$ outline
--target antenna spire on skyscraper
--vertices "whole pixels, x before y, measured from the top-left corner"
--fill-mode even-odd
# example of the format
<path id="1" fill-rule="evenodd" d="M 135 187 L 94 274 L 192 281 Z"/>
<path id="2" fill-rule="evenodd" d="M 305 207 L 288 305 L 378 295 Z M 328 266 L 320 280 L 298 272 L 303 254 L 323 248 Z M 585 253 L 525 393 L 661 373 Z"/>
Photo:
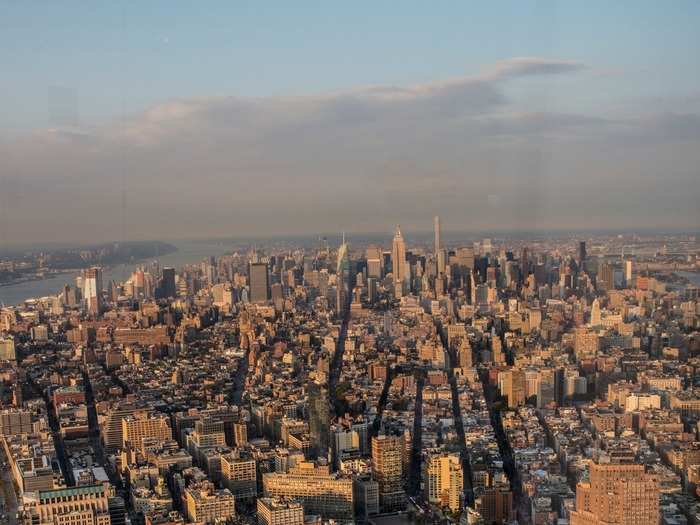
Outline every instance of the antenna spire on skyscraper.
<path id="1" fill-rule="evenodd" d="M 434 218 L 434 251 L 436 255 L 441 249 L 440 228 L 440 218 L 436 215 Z"/>

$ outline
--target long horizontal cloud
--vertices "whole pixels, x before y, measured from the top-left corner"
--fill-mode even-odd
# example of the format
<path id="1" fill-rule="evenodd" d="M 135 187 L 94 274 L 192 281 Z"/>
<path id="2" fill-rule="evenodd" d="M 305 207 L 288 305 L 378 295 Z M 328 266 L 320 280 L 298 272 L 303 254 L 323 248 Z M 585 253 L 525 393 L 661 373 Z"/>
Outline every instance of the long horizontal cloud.
<path id="1" fill-rule="evenodd" d="M 573 61 L 517 57 L 494 64 L 481 74 L 413 86 L 369 86 L 312 96 L 259 98 L 224 97 L 169 101 L 133 117 L 90 128 L 43 130 L 0 146 L 4 163 L 0 167 L 1 201 L 9 218 L 5 236 L 11 240 L 79 240 L 220 235 L 249 235 L 337 230 L 377 230 L 399 221 L 408 227 L 424 225 L 430 216 L 440 212 L 454 229 L 564 227 L 686 226 L 698 223 L 698 187 L 692 180 L 699 162 L 700 117 L 694 114 L 604 115 L 533 111 L 526 103 L 507 97 L 507 85 L 519 78 L 578 74 L 588 67 Z M 658 199 L 649 200 L 649 194 L 658 191 Z"/>

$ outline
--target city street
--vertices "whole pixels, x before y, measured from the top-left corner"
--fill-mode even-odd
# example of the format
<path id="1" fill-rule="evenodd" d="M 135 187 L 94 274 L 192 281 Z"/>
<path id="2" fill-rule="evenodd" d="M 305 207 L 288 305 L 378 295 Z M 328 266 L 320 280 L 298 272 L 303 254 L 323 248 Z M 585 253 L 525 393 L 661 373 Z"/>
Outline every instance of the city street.
<path id="1" fill-rule="evenodd" d="M 14 488 L 9 468 L 3 468 L 0 483 L 2 486 L 3 510 L 2 511 L 5 516 L 2 522 L 11 525 L 17 525 L 17 521 L 16 517 L 18 505 L 17 498 Z"/>

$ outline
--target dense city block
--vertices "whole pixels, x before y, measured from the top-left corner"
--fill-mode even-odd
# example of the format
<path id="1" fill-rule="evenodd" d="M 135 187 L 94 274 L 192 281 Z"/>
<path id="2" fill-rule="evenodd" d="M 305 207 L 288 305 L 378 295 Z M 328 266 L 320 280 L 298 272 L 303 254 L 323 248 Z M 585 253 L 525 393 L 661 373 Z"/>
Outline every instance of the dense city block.
<path id="1" fill-rule="evenodd" d="M 0 309 L 0 454 L 2 458 L 2 524 L 7 525 L 158 525 L 203 524 L 316 525 L 334 523 L 424 523 L 573 525 L 700 525 L 700 305 L 698 287 L 700 245 L 694 236 L 619 235 L 443 239 L 437 216 L 431 238 L 405 236 L 399 227 L 384 239 L 278 243 L 259 242 L 177 268 L 161 266 L 149 252 L 124 281 L 104 278 L 108 259 L 89 265 L 58 291 Z M 1 267 L 14 273 L 23 266 L 8 258 Z"/>

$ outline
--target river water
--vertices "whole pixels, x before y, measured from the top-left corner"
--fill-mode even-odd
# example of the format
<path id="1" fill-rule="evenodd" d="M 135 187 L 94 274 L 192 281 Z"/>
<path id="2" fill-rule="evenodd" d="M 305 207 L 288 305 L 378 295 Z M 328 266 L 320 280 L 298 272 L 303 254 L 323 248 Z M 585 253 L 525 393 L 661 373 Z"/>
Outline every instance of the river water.
<path id="1" fill-rule="evenodd" d="M 676 274 L 687 279 L 693 284 L 696 286 L 700 287 L 700 273 L 696 272 L 678 271 Z"/>
<path id="2" fill-rule="evenodd" d="M 110 280 L 118 282 L 126 280 L 137 265 L 157 260 L 161 266 L 180 268 L 185 265 L 197 263 L 209 256 L 219 256 L 231 251 L 236 248 L 233 244 L 215 241 L 180 241 L 171 243 L 179 249 L 170 254 L 141 261 L 137 261 L 106 268 L 103 271 L 103 280 L 105 287 Z M 69 272 L 42 280 L 29 281 L 7 286 L 0 286 L 0 304 L 11 305 L 17 305 L 30 298 L 38 298 L 56 294 L 67 284 L 74 286 L 78 273 Z"/>

